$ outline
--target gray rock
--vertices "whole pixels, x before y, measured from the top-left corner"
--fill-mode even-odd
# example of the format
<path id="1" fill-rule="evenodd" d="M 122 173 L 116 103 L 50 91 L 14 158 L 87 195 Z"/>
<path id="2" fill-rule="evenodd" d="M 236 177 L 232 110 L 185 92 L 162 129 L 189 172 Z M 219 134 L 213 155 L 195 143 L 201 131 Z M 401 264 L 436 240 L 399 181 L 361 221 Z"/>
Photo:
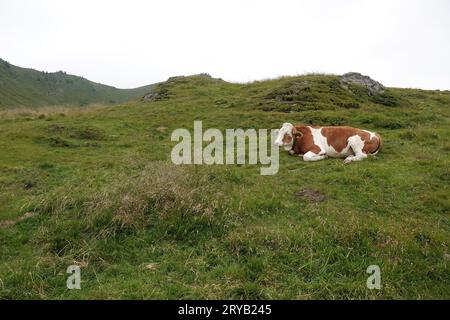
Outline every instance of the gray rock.
<path id="1" fill-rule="evenodd" d="M 143 100 L 147 102 L 150 102 L 162 100 L 165 98 L 158 92 L 151 92 L 147 94 L 143 97 Z"/>
<path id="2" fill-rule="evenodd" d="M 142 99 L 146 102 L 151 102 L 165 100 L 169 98 L 169 92 L 167 88 L 165 86 L 166 83 L 158 83 L 151 88 L 151 91 L 146 94 Z"/>
<path id="3" fill-rule="evenodd" d="M 340 80 L 341 84 L 344 88 L 348 88 L 349 83 L 350 84 L 354 84 L 359 85 L 366 87 L 369 91 L 370 96 L 371 95 L 375 94 L 382 93 L 384 92 L 385 88 L 382 84 L 372 79 L 368 76 L 363 75 L 359 73 L 354 72 L 350 72 L 343 75 Z"/>

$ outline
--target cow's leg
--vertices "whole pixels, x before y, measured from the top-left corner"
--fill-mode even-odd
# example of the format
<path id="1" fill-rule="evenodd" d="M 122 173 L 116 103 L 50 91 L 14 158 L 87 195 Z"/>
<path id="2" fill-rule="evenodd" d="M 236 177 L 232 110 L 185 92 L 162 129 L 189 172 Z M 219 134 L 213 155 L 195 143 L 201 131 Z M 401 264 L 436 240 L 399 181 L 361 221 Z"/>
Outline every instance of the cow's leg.
<path id="1" fill-rule="evenodd" d="M 303 160 L 306 161 L 317 161 L 325 159 L 328 156 L 314 153 L 310 151 L 303 155 Z"/>
<path id="2" fill-rule="evenodd" d="M 367 154 L 363 153 L 360 153 L 362 154 L 348 156 L 344 161 L 345 164 L 349 163 L 353 161 L 360 161 L 366 158 L 367 158 Z"/>
<path id="3" fill-rule="evenodd" d="M 347 157 L 344 161 L 345 164 L 355 161 L 360 161 L 366 158 L 367 158 L 367 154 L 363 151 L 364 145 L 364 141 L 358 136 L 352 136 L 354 137 L 350 137 L 348 142 L 350 146 L 353 151 L 354 155 L 351 155 Z"/>

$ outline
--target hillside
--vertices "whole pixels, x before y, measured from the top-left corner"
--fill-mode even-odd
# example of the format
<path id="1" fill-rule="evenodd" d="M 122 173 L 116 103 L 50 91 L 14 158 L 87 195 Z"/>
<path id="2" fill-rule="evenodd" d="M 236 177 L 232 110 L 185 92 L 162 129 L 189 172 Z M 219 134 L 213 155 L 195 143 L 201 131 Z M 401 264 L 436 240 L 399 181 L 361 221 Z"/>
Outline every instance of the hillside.
<path id="1" fill-rule="evenodd" d="M 93 109 L 37 110 L 25 114 L 0 112 L 0 287 L 0 299 L 22 298 L 83 299 L 93 298 L 174 299 L 450 299 L 450 198 L 450 92 L 387 88 L 351 75 L 345 76 L 313 74 L 240 84 L 230 83 L 204 75 L 172 78 L 154 87 L 139 100 L 128 103 L 126 108 L 107 106 Z M 325 125 L 348 125 L 379 132 L 385 145 L 378 156 L 345 166 L 340 158 L 308 163 L 280 151 L 280 170 L 275 176 L 260 176 L 260 165 L 216 165 L 174 166 L 170 160 L 172 131 L 178 128 L 192 129 L 194 120 L 203 120 L 203 128 L 277 128 L 285 122 Z M 67 266 L 80 265 L 82 274 L 81 290 L 66 290 Z M 377 264 L 381 269 L 382 290 L 368 290 L 366 268 Z"/>
<path id="2" fill-rule="evenodd" d="M 6 109 L 16 107 L 27 107 L 50 106 L 54 105 L 63 106 L 83 106 L 91 104 L 117 104 L 136 99 L 148 91 L 152 85 L 133 89 L 119 89 L 90 81 L 81 77 L 69 75 L 64 72 L 47 73 L 15 66 L 1 59 L 0 60 L 0 109 Z"/>

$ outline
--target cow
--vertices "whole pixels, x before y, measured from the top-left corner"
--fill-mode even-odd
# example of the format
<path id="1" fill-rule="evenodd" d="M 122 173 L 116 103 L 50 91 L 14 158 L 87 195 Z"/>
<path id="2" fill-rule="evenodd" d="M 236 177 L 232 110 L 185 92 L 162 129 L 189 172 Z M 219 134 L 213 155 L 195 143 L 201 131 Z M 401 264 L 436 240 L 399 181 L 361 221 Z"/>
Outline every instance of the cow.
<path id="1" fill-rule="evenodd" d="M 304 161 L 315 161 L 322 160 L 328 157 L 339 158 L 345 158 L 344 163 L 348 163 L 365 159 L 369 155 L 376 155 L 382 147 L 382 141 L 380 135 L 370 131 L 344 126 L 331 126 L 321 127 L 317 126 L 295 125 L 288 123 L 284 123 L 278 133 L 275 143 L 276 146 L 282 147 L 292 155 L 298 155 L 302 157 Z"/>

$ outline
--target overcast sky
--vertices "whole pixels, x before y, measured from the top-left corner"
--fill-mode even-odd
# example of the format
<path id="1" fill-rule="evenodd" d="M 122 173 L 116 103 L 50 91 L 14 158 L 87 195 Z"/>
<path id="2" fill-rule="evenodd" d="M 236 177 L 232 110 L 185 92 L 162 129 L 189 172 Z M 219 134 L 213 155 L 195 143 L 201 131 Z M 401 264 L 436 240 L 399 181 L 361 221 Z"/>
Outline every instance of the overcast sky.
<path id="1" fill-rule="evenodd" d="M 434 89 L 450 89 L 450 0 L 345 0 L 271 1 L 221 0 L 189 1 L 161 0 L 157 1 L 131 0 L 0 0 L 0 57 L 13 64 L 51 72 L 61 70 L 99 82 L 123 88 L 135 87 L 165 80 L 171 76 L 206 72 L 229 81 L 246 81 L 312 72 L 320 72 L 340 74 L 350 71 L 356 71 L 366 74 L 388 86 Z"/>

